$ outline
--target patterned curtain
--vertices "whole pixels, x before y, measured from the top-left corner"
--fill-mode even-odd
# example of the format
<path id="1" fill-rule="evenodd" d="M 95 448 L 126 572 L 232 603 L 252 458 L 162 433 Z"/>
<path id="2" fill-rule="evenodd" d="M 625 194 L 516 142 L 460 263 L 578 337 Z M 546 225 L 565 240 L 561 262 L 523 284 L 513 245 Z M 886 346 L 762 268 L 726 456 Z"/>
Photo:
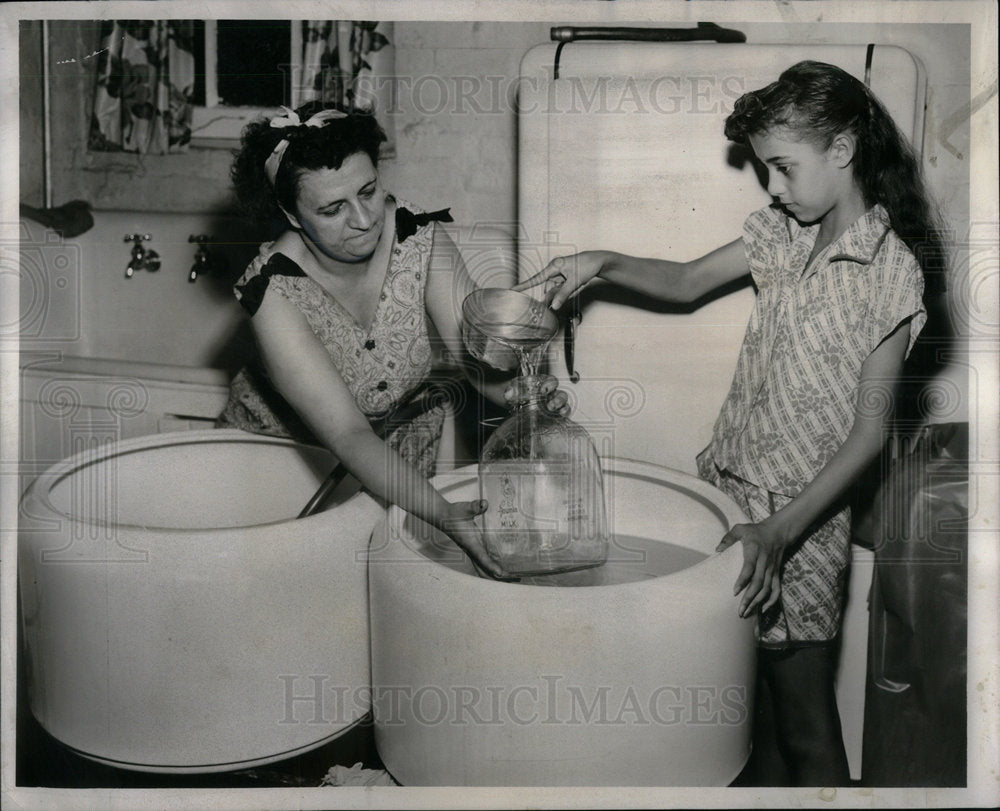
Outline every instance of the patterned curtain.
<path id="1" fill-rule="evenodd" d="M 97 85 L 88 144 L 91 150 L 166 154 L 186 151 L 191 137 L 191 100 L 195 78 L 194 39 L 194 20 L 149 21 L 119 20 L 103 23 L 97 73 Z"/>
<path id="2" fill-rule="evenodd" d="M 307 20 L 302 22 L 302 78 L 292 84 L 292 107 L 317 99 L 338 104 L 347 109 L 372 109 L 383 116 L 389 112 L 392 95 L 390 85 L 394 78 L 394 57 L 391 45 L 392 23 L 368 21 Z"/>

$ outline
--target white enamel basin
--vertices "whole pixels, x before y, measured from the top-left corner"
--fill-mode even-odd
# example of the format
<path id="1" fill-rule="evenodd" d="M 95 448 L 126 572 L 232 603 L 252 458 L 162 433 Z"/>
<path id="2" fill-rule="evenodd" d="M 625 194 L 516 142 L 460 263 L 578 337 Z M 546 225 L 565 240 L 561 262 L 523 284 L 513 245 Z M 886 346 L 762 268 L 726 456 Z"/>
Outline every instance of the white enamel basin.
<path id="1" fill-rule="evenodd" d="M 738 545 L 716 555 L 713 550 L 729 526 L 746 520 L 730 498 L 694 477 L 654 465 L 622 460 L 604 460 L 605 486 L 612 545 L 606 568 L 564 576 L 580 585 L 547 586 L 480 580 L 446 537 L 394 507 L 374 533 L 369 566 L 375 730 L 377 750 L 390 772 L 404 785 L 728 785 L 740 771 L 749 755 L 755 646 L 752 621 L 739 619 L 732 588 L 743 558 Z M 434 480 L 450 500 L 477 498 L 476 470 L 471 466 Z"/>
<path id="2" fill-rule="evenodd" d="M 214 771 L 235 769 L 288 757 L 336 738 L 366 714 L 370 681 L 365 556 L 372 529 L 383 511 L 369 496 L 359 493 L 327 511 L 303 520 L 293 520 L 334 463 L 326 451 L 231 429 L 163 434 L 103 446 L 59 462 L 31 485 L 20 504 L 19 569 L 31 711 L 48 733 L 85 756 L 120 767 L 150 771 Z"/>

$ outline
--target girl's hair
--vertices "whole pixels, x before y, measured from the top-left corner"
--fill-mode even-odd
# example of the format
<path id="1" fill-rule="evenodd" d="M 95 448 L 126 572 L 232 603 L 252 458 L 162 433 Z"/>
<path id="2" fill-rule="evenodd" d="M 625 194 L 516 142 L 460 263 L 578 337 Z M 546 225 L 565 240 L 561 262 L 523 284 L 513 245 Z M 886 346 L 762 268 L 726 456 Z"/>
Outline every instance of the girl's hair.
<path id="1" fill-rule="evenodd" d="M 852 133 L 857 141 L 852 173 L 867 205 L 881 204 L 887 210 L 892 228 L 914 254 L 924 272 L 927 295 L 939 295 L 944 291 L 945 248 L 937 213 L 925 190 L 918 161 L 912 149 L 884 106 L 862 82 L 836 66 L 814 61 L 802 61 L 785 70 L 776 81 L 759 90 L 749 92 L 740 97 L 725 124 L 726 137 L 739 144 L 748 145 L 750 136 L 766 131 L 787 129 L 825 151 L 838 134 Z"/>
<path id="2" fill-rule="evenodd" d="M 358 153 L 366 154 L 377 168 L 380 144 L 386 140 L 386 136 L 373 114 L 365 111 L 344 111 L 345 117 L 332 119 L 319 127 L 300 126 L 281 128 L 270 127 L 269 119 L 259 119 L 247 125 L 242 134 L 241 147 L 235 154 L 231 177 L 238 201 L 245 214 L 258 223 L 273 225 L 285 221 L 279 207 L 295 213 L 299 179 L 305 171 L 327 168 L 339 169 L 346 158 Z M 264 163 L 282 139 L 287 139 L 289 143 L 280 164 L 273 186 L 265 176 Z M 303 123 L 319 111 L 333 107 L 313 100 L 295 110 Z"/>

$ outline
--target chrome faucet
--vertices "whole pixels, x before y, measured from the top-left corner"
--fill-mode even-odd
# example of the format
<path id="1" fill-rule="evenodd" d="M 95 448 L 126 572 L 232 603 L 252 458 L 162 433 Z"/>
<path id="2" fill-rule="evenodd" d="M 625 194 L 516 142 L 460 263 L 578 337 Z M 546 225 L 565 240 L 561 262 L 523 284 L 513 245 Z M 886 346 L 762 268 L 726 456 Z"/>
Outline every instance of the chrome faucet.
<path id="1" fill-rule="evenodd" d="M 188 243 L 196 243 L 198 246 L 188 278 L 188 282 L 195 282 L 199 275 L 211 272 L 224 273 L 228 267 L 225 258 L 209 251 L 208 245 L 211 239 L 208 235 L 189 235 Z"/>
<path id="2" fill-rule="evenodd" d="M 150 234 L 127 234 L 124 238 L 124 242 L 134 242 L 131 258 L 125 272 L 125 278 L 131 278 L 136 270 L 157 271 L 160 267 L 160 259 L 157 252 L 143 247 L 143 241 L 152 239 Z"/>

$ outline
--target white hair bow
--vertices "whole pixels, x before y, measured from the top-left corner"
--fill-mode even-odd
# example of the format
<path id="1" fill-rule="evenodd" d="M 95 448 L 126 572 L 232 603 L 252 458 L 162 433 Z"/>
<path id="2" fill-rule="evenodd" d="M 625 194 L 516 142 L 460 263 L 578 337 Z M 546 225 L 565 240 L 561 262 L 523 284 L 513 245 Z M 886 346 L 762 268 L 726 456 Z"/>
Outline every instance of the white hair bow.
<path id="1" fill-rule="evenodd" d="M 284 115 L 277 115 L 272 118 L 269 123 L 272 128 L 282 129 L 303 126 L 319 128 L 326 125 L 330 120 L 346 118 L 347 114 L 335 109 L 327 109 L 317 112 L 303 123 L 295 111 L 287 107 L 281 106 Z M 289 143 L 288 138 L 282 138 L 264 163 L 264 173 L 273 187 L 277 174 L 281 161 Z"/>

